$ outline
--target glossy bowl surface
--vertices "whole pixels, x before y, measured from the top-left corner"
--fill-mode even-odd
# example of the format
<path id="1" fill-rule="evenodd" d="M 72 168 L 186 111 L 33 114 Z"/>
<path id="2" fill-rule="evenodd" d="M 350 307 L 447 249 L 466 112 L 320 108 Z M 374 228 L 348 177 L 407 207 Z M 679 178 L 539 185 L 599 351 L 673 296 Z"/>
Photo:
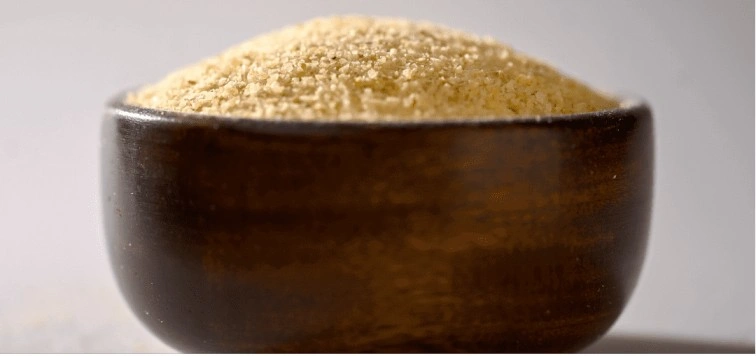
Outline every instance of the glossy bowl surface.
<path id="1" fill-rule="evenodd" d="M 126 106 L 117 99 L 110 104 L 102 124 L 102 189 L 108 250 L 118 284 L 133 311 L 152 332 L 178 350 L 200 352 L 550 352 L 579 350 L 603 334 L 619 316 L 635 285 L 644 256 L 651 208 L 653 175 L 653 130 L 651 112 L 643 102 L 610 111 L 541 119 L 489 120 L 395 124 L 304 123 L 250 120 L 163 112 Z"/>

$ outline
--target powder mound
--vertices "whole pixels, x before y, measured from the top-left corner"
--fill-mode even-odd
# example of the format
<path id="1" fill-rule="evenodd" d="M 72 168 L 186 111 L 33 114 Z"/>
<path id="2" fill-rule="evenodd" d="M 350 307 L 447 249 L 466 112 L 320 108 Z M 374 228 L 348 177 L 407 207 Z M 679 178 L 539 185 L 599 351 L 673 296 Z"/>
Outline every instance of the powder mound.
<path id="1" fill-rule="evenodd" d="M 128 95 L 127 104 L 171 111 L 241 117 L 306 121 L 419 121 L 425 119 L 505 118 L 582 113 L 618 107 L 617 101 L 596 92 L 545 64 L 521 54 L 491 38 L 477 36 L 426 22 L 414 22 L 398 19 L 347 16 L 316 19 L 254 38 L 219 55 L 175 72 L 159 82 Z"/>

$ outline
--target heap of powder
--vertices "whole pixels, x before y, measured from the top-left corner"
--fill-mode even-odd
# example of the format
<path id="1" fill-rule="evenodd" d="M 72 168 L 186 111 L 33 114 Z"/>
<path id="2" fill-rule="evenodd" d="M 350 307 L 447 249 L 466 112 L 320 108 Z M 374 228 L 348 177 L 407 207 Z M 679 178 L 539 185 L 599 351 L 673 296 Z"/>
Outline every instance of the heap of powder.
<path id="1" fill-rule="evenodd" d="M 418 121 L 426 119 L 503 118 L 570 114 L 603 110 L 618 107 L 617 101 L 594 91 L 545 64 L 521 54 L 491 38 L 480 37 L 433 24 L 395 19 L 348 16 L 316 19 L 254 38 L 219 55 L 175 72 L 156 84 L 145 87 L 127 97 L 128 104 L 163 110 L 240 117 L 308 121 Z"/>

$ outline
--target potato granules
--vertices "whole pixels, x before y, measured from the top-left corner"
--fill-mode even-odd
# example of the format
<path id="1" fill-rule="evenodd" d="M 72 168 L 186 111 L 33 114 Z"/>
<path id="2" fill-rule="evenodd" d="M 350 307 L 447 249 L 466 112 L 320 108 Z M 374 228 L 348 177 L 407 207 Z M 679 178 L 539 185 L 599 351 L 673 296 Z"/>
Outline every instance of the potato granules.
<path id="1" fill-rule="evenodd" d="M 430 23 L 396 19 L 348 16 L 320 18 L 254 38 L 219 55 L 175 72 L 159 82 L 128 95 L 127 104 L 163 110 L 240 117 L 308 121 L 420 121 L 424 119 L 505 118 L 567 114 L 597 111 L 618 107 L 618 101 L 596 92 L 545 64 L 521 54 L 491 38 L 480 37 Z"/>

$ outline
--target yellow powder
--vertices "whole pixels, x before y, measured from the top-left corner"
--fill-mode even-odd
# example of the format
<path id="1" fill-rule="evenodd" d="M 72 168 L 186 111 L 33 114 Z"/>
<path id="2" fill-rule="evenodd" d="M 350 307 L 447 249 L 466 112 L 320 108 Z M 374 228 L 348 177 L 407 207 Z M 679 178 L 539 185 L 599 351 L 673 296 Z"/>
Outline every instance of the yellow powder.
<path id="1" fill-rule="evenodd" d="M 511 48 L 492 39 L 480 37 L 433 24 L 395 19 L 348 16 L 316 19 L 255 38 L 216 56 L 175 72 L 156 84 L 145 87 L 127 97 L 128 104 L 164 110 L 240 117 L 312 121 L 419 121 L 425 119 L 501 118 L 566 114 L 596 111 L 617 107 L 618 103 L 561 74 L 547 65 L 516 52 Z"/>

